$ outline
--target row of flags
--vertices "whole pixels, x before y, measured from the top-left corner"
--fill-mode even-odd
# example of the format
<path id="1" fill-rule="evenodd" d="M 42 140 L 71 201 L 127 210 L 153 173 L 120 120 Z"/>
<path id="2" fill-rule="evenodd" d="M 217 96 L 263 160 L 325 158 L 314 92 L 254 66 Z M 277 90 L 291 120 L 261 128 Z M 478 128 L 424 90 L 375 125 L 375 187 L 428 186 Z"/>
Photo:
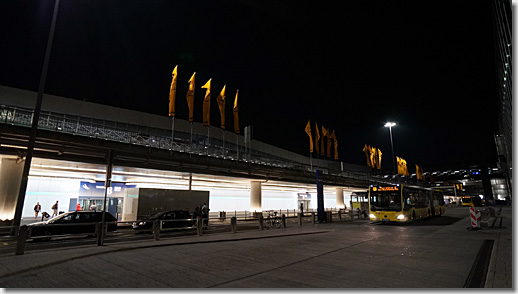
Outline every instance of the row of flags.
<path id="1" fill-rule="evenodd" d="M 365 153 L 368 166 L 376 169 L 381 170 L 381 165 L 382 153 L 379 148 L 372 147 L 365 144 L 363 148 L 363 152 Z M 396 156 L 397 164 L 398 174 L 402 175 L 409 176 L 409 172 L 407 167 L 407 163 L 405 159 Z M 416 164 L 416 175 L 418 180 L 425 180 L 423 173 L 423 169 Z"/>
<path id="2" fill-rule="evenodd" d="M 382 153 L 380 149 L 373 147 L 369 146 L 365 144 L 363 150 L 366 156 L 367 161 L 367 165 L 372 168 L 377 168 L 375 169 L 381 170 L 381 165 Z"/>
<path id="3" fill-rule="evenodd" d="M 205 85 L 200 88 L 206 89 L 206 90 L 203 102 L 203 126 L 210 126 L 210 111 L 211 89 L 211 79 L 209 79 Z M 172 79 L 169 96 L 169 117 L 175 117 L 175 108 L 176 90 L 178 66 L 175 66 L 172 73 Z M 189 110 L 189 122 L 193 122 L 195 83 L 195 78 L 196 72 L 194 72 L 188 82 L 189 86 L 186 96 L 186 98 Z M 221 128 L 225 130 L 225 110 L 226 88 L 225 84 L 217 98 L 217 101 L 220 112 L 221 120 Z M 237 90 L 235 98 L 233 110 L 234 122 L 234 130 L 236 134 L 240 133 L 239 125 L 238 100 L 238 96 L 239 90 Z"/>
<path id="4" fill-rule="evenodd" d="M 315 146 L 316 152 L 317 154 L 321 154 L 323 156 L 331 157 L 331 140 L 335 141 L 334 142 L 334 160 L 338 159 L 338 144 L 334 129 L 332 133 L 322 125 L 322 137 L 320 134 L 319 127 L 315 121 L 315 145 L 313 142 L 313 137 L 312 133 L 310 120 L 308 120 L 305 130 L 309 137 L 310 147 L 310 154 L 314 153 L 313 152 L 313 146 Z M 327 152 L 325 152 L 324 142 L 324 138 L 327 138 Z"/>

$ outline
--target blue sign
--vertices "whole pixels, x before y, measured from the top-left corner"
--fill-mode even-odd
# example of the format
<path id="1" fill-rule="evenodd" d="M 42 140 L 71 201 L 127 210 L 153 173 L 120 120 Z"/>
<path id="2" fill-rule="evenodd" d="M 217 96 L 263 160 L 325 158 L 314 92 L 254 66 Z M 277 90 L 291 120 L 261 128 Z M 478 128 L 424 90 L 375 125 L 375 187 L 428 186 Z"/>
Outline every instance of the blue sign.
<path id="1" fill-rule="evenodd" d="M 99 198 L 104 197 L 105 192 L 104 182 L 97 182 L 93 183 L 84 181 L 80 181 L 79 197 Z M 125 188 L 135 188 L 135 185 L 126 185 L 123 183 L 112 182 L 110 187 L 108 187 L 107 192 L 107 197 L 123 197 L 125 194 Z"/>

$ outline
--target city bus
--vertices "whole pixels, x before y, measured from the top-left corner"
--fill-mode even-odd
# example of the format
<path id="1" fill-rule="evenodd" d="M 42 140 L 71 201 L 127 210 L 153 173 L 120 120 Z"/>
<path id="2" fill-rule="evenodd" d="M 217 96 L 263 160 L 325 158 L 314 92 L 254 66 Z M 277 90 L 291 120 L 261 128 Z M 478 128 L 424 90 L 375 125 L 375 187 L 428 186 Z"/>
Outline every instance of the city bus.
<path id="1" fill-rule="evenodd" d="M 482 206 L 482 200 L 477 196 L 462 196 L 461 199 L 461 205 L 464 206 L 474 207 L 478 206 Z"/>
<path id="2" fill-rule="evenodd" d="M 434 216 L 441 216 L 445 211 L 444 195 L 440 190 L 415 186 L 403 185 L 397 185 L 377 186 L 371 185 L 369 189 L 369 217 L 371 221 L 398 222 L 403 222 L 414 221 L 422 218 Z"/>

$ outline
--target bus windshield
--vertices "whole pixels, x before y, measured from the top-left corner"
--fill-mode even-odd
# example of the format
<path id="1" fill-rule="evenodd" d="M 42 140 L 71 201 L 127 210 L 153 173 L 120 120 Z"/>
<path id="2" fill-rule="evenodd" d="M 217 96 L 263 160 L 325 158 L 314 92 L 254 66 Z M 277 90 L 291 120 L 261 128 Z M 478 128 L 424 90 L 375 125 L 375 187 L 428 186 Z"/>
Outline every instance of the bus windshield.
<path id="1" fill-rule="evenodd" d="M 370 196 L 370 207 L 371 211 L 401 211 L 402 209 L 401 196 L 399 191 L 371 191 Z"/>

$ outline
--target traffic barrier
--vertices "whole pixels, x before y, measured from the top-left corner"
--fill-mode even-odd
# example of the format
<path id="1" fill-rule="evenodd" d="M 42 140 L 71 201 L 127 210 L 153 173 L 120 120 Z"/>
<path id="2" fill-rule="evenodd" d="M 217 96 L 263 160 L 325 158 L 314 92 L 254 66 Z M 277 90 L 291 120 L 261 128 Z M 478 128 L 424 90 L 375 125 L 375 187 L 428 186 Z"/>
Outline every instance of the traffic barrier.
<path id="1" fill-rule="evenodd" d="M 480 228 L 481 215 L 480 210 L 475 210 L 474 206 L 469 208 L 470 210 L 471 224 L 473 228 Z"/>

